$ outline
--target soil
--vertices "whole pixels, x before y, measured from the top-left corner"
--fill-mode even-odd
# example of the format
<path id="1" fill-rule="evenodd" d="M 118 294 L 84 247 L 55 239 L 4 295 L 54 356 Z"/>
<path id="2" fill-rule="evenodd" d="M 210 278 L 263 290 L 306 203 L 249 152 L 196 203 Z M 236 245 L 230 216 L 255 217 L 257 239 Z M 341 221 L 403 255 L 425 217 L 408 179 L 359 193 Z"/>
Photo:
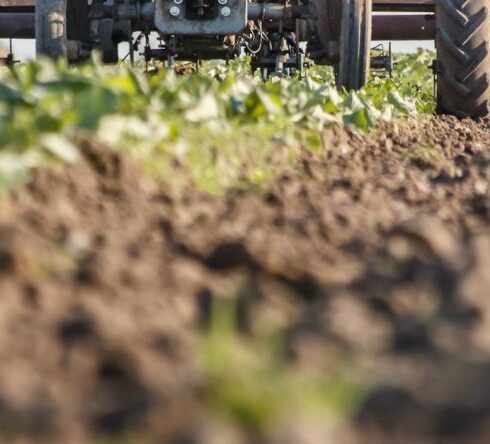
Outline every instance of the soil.
<path id="1" fill-rule="evenodd" d="M 286 171 L 263 193 L 232 190 L 215 197 L 190 188 L 178 203 L 151 182 L 131 159 L 85 138 L 77 141 L 84 159 L 67 169 L 36 169 L 30 183 L 0 200 L 0 441 L 11 443 L 149 442 L 179 444 L 242 444 L 372 443 L 478 443 L 490 441 L 490 133 L 486 124 L 443 117 L 426 117 L 381 124 L 367 136 L 349 128 L 328 130 L 324 135 L 324 149 L 319 153 L 304 152 L 294 172 Z M 211 418 L 202 399 L 209 381 L 195 358 L 196 345 L 206 330 L 215 299 L 238 298 L 237 333 L 253 337 L 257 329 L 256 313 L 271 310 L 284 319 L 286 359 L 291 365 L 327 369 L 334 356 L 356 370 L 365 388 L 362 402 L 349 417 L 323 429 L 291 420 L 288 428 L 265 435 Z"/>

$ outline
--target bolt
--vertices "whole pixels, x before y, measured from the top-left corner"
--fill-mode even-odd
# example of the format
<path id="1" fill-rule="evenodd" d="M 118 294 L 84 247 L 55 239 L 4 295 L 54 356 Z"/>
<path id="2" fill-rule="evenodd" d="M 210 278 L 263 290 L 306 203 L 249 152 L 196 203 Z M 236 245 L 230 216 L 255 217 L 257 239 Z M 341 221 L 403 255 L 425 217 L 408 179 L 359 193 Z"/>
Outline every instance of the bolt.
<path id="1" fill-rule="evenodd" d="M 224 17 L 228 17 L 231 13 L 231 9 L 228 7 L 226 6 L 221 9 L 221 13 Z"/>
<path id="2" fill-rule="evenodd" d="M 179 5 L 184 1 L 182 0 L 173 0 L 174 3 L 178 5 Z"/>
<path id="3" fill-rule="evenodd" d="M 174 6 L 172 7 L 171 7 L 169 12 L 171 13 L 169 14 L 175 17 L 179 15 L 180 13 L 180 8 L 176 7 L 178 6 Z"/>
<path id="4" fill-rule="evenodd" d="M 224 5 L 226 4 L 228 0 L 218 0 L 218 2 L 220 5 Z"/>

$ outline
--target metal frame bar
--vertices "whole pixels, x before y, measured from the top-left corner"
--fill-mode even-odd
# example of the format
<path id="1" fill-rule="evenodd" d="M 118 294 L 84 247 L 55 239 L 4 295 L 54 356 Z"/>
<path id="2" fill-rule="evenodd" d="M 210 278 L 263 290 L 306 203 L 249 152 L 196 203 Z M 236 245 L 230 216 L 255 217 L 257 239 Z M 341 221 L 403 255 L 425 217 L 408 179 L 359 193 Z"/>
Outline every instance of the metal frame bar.
<path id="1" fill-rule="evenodd" d="M 0 12 L 0 38 L 30 39 L 35 37 L 35 15 L 32 13 L 4 12 Z"/>
<path id="2" fill-rule="evenodd" d="M 435 36 L 435 17 L 433 13 L 404 15 L 394 14 L 373 15 L 373 40 L 433 40 Z M 9 38 L 30 39 L 35 37 L 35 18 L 34 14 L 35 0 L 0 0 L 0 38 Z M 393 10 L 403 7 L 415 8 L 419 7 L 426 8 L 432 8 L 436 0 L 374 0 L 374 8 L 383 7 Z M 285 18 L 289 16 L 302 16 L 305 11 L 291 9 L 286 11 L 278 10 L 278 5 L 263 5 L 264 9 L 261 14 L 267 9 L 267 18 Z M 257 3 L 250 8 L 253 16 L 256 9 L 261 9 Z"/>
<path id="3" fill-rule="evenodd" d="M 0 0 L 0 8 L 25 7 L 35 7 L 35 0 Z"/>
<path id="4" fill-rule="evenodd" d="M 435 18 L 435 14 L 420 14 L 404 15 L 396 14 L 378 15 L 374 14 L 372 17 L 372 40 L 434 40 L 436 35 Z"/>
<path id="5" fill-rule="evenodd" d="M 35 0 L 0 0 L 0 13 L 35 13 Z"/>
<path id="6" fill-rule="evenodd" d="M 434 12 L 436 0 L 373 0 L 373 12 Z"/>

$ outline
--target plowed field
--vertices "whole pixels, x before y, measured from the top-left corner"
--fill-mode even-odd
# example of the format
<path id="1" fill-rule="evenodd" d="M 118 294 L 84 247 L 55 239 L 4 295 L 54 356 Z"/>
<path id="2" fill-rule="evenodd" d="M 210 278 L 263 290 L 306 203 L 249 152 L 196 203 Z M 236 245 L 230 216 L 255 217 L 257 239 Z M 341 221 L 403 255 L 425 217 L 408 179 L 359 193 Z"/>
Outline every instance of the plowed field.
<path id="1" fill-rule="evenodd" d="M 264 192 L 230 190 L 221 195 L 209 195 L 188 187 L 179 200 L 164 192 L 130 158 L 90 139 L 75 139 L 83 157 L 77 164 L 61 169 L 36 169 L 30 182 L 0 199 L 0 440 L 7 443 L 167 443 L 171 444 L 482 443 L 490 441 L 490 133 L 486 124 L 439 117 L 412 117 L 381 124 L 367 135 L 346 127 L 325 131 L 322 150 L 302 153 L 295 168 L 282 172 Z"/>

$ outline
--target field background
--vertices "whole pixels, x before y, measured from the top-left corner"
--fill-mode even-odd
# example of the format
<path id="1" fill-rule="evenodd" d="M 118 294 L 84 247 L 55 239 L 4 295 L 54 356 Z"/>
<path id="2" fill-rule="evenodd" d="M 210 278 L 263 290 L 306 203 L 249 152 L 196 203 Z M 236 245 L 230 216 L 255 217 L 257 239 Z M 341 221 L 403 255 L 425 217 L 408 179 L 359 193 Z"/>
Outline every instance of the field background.
<path id="1" fill-rule="evenodd" d="M 490 135 L 487 124 L 434 115 L 432 52 L 421 50 L 411 55 L 397 54 L 393 79 L 372 78 L 360 92 L 337 91 L 331 70 L 314 66 L 305 79 L 272 77 L 267 83 L 252 75 L 245 60 L 204 64 L 197 74 L 191 65 L 179 64 L 179 75 L 160 66 L 102 66 L 97 59 L 77 68 L 39 60 L 0 71 L 0 442 L 66 444 L 292 444 L 477 443 L 490 441 L 490 307 L 488 303 L 490 254 Z"/>

